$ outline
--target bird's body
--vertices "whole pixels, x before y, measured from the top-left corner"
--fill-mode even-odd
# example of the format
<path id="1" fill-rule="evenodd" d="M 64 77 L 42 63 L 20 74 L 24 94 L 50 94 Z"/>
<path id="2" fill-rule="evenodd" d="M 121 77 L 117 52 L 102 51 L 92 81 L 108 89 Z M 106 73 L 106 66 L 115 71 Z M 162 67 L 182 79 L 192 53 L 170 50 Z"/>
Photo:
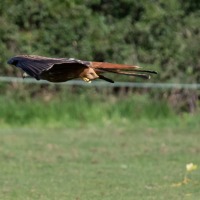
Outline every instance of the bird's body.
<path id="1" fill-rule="evenodd" d="M 123 75 L 135 76 L 143 78 L 150 78 L 149 73 L 157 74 L 155 71 L 145 70 L 140 70 L 138 66 L 133 66 L 127 65 L 117 64 L 102 62 L 96 62 L 84 61 L 72 58 L 53 58 L 31 55 L 18 55 L 8 60 L 8 64 L 14 65 L 22 69 L 25 73 L 34 78 L 38 80 L 43 79 L 52 82 L 64 82 L 73 79 L 80 78 L 87 82 L 89 82 L 98 78 L 113 83 L 114 81 L 110 79 L 103 76 L 102 74 L 106 72 L 110 73 L 125 74 Z"/>

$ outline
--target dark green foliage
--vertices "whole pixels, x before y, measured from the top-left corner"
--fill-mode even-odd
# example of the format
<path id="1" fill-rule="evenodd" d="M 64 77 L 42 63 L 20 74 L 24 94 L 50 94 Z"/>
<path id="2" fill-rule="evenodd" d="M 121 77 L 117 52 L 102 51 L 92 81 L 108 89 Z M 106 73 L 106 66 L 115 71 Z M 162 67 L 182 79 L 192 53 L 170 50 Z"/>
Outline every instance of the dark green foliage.
<path id="1" fill-rule="evenodd" d="M 148 65 L 153 65 L 158 69 L 165 71 L 159 76 L 163 80 L 175 79 L 175 81 L 187 81 L 191 82 L 200 77 L 186 78 L 186 74 L 193 75 L 199 67 L 199 22 L 200 18 L 199 14 L 199 1 L 177 1 L 172 0 L 168 1 L 161 0 L 157 1 L 136 1 L 130 0 L 108 1 L 101 0 L 91 1 L 84 1 L 73 0 L 69 1 L 44 0 L 30 1 L 26 0 L 16 1 L 11 1 L 3 0 L 0 5 L 1 21 L 0 34 L 1 46 L 1 51 L 6 53 L 1 56 L 2 62 L 2 67 L 5 67 L 5 61 L 9 55 L 21 53 L 38 54 L 61 57 L 78 57 L 82 59 L 90 59 L 105 60 L 114 62 L 141 63 Z"/>
<path id="2" fill-rule="evenodd" d="M 10 56 L 18 54 L 36 54 L 55 57 L 74 57 L 85 60 L 92 60 L 116 62 L 120 63 L 139 64 L 143 66 L 151 67 L 158 71 L 160 75 L 153 79 L 162 82 L 172 82 L 195 83 L 200 81 L 200 47 L 199 43 L 200 39 L 200 4 L 198 0 L 189 1 L 175 0 L 153 0 L 149 1 L 123 0 L 114 1 L 96 0 L 92 1 L 70 0 L 58 1 L 60 0 L 38 0 L 34 1 L 24 0 L 1 0 L 0 5 L 0 71 L 1 75 L 12 75 L 18 73 L 7 65 L 6 61 Z M 191 93 L 198 96 L 197 91 Z"/>

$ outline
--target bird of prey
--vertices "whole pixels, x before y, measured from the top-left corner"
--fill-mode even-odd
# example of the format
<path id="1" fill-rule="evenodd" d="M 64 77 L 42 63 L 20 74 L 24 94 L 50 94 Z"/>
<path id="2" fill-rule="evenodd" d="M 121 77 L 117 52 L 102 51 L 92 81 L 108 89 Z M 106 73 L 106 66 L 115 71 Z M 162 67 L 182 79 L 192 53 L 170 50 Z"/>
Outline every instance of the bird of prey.
<path id="1" fill-rule="evenodd" d="M 43 79 L 52 82 L 64 82 L 73 79 L 80 78 L 86 82 L 90 82 L 96 79 L 102 79 L 109 82 L 114 83 L 114 81 L 108 78 L 103 75 L 105 73 L 113 73 L 139 77 L 147 79 L 151 78 L 149 74 L 156 74 L 156 71 L 147 70 L 143 70 L 139 68 L 141 67 L 128 65 L 110 63 L 106 62 L 100 62 L 84 61 L 72 58 L 54 58 L 32 55 L 19 55 L 14 57 L 13 57 L 8 60 L 8 64 L 14 65 L 19 68 L 21 68 L 24 72 L 23 77 L 29 76 L 34 78 L 38 80 Z"/>

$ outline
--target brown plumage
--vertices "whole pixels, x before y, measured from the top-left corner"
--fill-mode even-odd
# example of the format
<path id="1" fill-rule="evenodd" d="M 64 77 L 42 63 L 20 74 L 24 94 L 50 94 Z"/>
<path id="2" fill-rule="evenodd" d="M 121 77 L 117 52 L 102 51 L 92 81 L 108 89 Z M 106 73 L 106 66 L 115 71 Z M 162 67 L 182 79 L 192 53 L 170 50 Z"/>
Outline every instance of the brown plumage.
<path id="1" fill-rule="evenodd" d="M 114 81 L 102 75 L 107 72 L 108 73 L 113 73 L 139 77 L 149 79 L 151 74 L 156 74 L 156 71 L 144 70 L 138 69 L 141 67 L 136 66 L 117 64 L 110 63 L 104 62 L 96 62 L 84 61 L 72 58 L 53 58 L 31 55 L 18 55 L 8 60 L 8 64 L 14 65 L 20 68 L 24 71 L 26 75 L 33 77 L 38 80 L 43 79 L 52 82 L 64 82 L 73 79 L 80 78 L 87 82 L 96 79 L 102 79 L 109 82 L 114 83 Z"/>

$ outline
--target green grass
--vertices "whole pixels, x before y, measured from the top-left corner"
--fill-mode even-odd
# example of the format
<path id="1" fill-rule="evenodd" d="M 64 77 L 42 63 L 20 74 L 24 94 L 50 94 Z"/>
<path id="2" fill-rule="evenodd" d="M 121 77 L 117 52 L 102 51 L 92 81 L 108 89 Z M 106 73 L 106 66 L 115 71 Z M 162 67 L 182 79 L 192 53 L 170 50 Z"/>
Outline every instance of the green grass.
<path id="1" fill-rule="evenodd" d="M 37 127 L 33 128 L 25 127 L 7 127 L 1 128 L 0 133 L 0 199 L 9 200 L 37 199 L 40 200 L 63 200 L 67 199 L 78 200 L 109 200 L 156 199 L 161 200 L 169 199 L 174 200 L 191 199 L 198 200 L 200 195 L 200 174 L 198 169 L 189 174 L 190 182 L 177 187 L 172 185 L 182 181 L 185 175 L 185 164 L 192 162 L 200 166 L 199 146 L 200 136 L 199 132 L 200 126 L 197 119 L 192 116 L 186 116 L 181 118 L 177 117 L 176 121 L 163 119 L 153 120 L 142 119 L 138 120 L 134 123 L 125 120 L 117 124 L 113 121 L 99 125 L 100 124 L 88 124 L 73 128 L 60 127 L 48 128 Z"/>
<path id="2" fill-rule="evenodd" d="M 32 199 L 43 200 L 63 200 L 67 199 L 78 200 L 131 200 L 136 199 L 143 200 L 166 200 L 199 199 L 200 193 L 200 174 L 198 169 L 188 174 L 189 181 L 187 185 L 182 183 L 186 174 L 185 165 L 192 162 L 200 166 L 199 146 L 200 134 L 199 113 L 176 115 L 165 102 L 157 101 L 146 96 L 129 95 L 116 97 L 105 94 L 98 95 L 90 89 L 86 94 L 73 95 L 65 94 L 53 98 L 42 94 L 32 99 L 18 93 L 0 97 L 0 199 L 7 200 L 28 200 Z"/>
<path id="3" fill-rule="evenodd" d="M 166 103 L 162 101 L 158 101 L 145 95 L 126 95 L 116 96 L 105 94 L 99 94 L 91 89 L 84 93 L 77 95 L 65 93 L 65 94 L 52 97 L 51 93 L 47 94 L 42 98 L 40 97 L 32 98 L 24 96 L 18 96 L 19 94 L 8 96 L 0 96 L 0 125 L 2 126 L 7 124 L 14 126 L 32 126 L 41 125 L 57 127 L 73 127 L 86 124 L 111 122 L 115 121 L 117 122 L 122 120 L 127 121 L 132 121 L 142 119 L 153 119 L 162 118 L 162 119 L 174 117 L 175 115 Z"/>

